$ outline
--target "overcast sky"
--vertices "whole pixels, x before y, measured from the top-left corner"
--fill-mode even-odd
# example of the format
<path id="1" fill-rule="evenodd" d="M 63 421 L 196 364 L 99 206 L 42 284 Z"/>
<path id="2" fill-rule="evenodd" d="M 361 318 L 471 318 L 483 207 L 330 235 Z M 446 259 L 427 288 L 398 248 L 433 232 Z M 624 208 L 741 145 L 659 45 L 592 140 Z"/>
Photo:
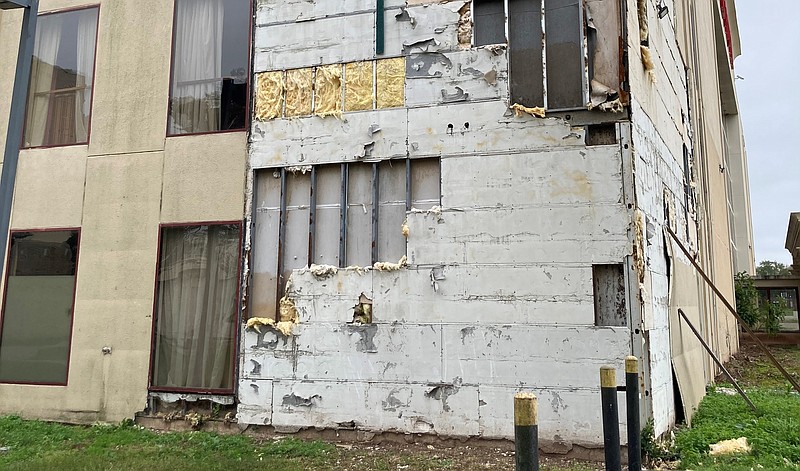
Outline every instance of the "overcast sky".
<path id="1" fill-rule="evenodd" d="M 798 92 L 800 88 L 800 54 L 797 49 L 800 44 L 800 0 L 738 0 L 736 6 L 743 54 L 735 60 L 735 73 L 743 78 L 736 81 L 741 115 L 744 127 L 748 162 L 756 264 L 762 260 L 775 260 L 791 265 L 791 256 L 784 246 L 790 211 L 800 212 L 800 157 L 797 150 L 800 146 L 800 117 Z"/>

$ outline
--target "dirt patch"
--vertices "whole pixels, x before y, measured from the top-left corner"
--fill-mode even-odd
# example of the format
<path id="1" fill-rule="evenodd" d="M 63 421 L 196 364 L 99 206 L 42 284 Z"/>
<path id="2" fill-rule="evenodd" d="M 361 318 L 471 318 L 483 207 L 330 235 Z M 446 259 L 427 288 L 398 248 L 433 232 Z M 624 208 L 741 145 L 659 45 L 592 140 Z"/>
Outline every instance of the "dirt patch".
<path id="1" fill-rule="evenodd" d="M 758 386 L 763 387 L 783 388 L 789 384 L 779 371 L 770 361 L 767 356 L 758 346 L 753 343 L 742 341 L 740 345 L 740 351 L 731 358 L 726 367 L 737 381 L 746 387 Z M 800 347 L 793 345 L 769 345 L 769 350 L 785 369 L 796 378 L 800 380 Z M 718 383 L 725 383 L 730 381 L 721 373 L 714 380 Z"/>

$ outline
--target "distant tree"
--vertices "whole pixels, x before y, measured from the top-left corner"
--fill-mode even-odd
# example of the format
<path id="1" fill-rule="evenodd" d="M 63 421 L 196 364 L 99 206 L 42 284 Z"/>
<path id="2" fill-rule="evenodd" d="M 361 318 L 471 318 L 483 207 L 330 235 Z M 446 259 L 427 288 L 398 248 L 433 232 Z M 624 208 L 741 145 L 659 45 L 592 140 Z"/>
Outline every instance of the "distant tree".
<path id="1" fill-rule="evenodd" d="M 790 267 L 782 263 L 768 260 L 765 260 L 760 262 L 756 269 L 756 274 L 761 277 L 766 276 L 778 276 L 789 275 L 791 271 Z"/>
<path id="2" fill-rule="evenodd" d="M 736 308 L 737 312 L 743 321 L 751 328 L 755 328 L 761 318 L 760 314 L 758 299 L 758 292 L 754 285 L 752 277 L 747 272 L 741 272 L 735 275 L 735 294 Z"/>

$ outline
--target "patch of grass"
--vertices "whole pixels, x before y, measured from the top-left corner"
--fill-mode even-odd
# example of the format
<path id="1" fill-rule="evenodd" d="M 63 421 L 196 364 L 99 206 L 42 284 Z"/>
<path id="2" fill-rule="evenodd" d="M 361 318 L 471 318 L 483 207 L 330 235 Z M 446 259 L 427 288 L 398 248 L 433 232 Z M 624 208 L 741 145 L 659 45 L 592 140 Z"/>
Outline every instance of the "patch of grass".
<path id="1" fill-rule="evenodd" d="M 308 442 L 291 439 L 262 443 L 242 435 L 221 435 L 204 432 L 158 433 L 131 426 L 97 426 L 87 427 L 23 420 L 18 417 L 1 417 L 0 422 L 0 446 L 8 448 L 0 456 L 0 469 L 19 470 L 57 469 L 62 470 L 119 470 L 142 469 L 172 471 L 195 470 L 199 469 L 229 471 L 256 467 L 291 471 L 308 469 L 335 452 L 333 446 L 322 442 Z"/>
<path id="2" fill-rule="evenodd" d="M 739 395 L 732 396 L 711 390 L 703 400 L 693 418 L 692 427 L 678 432 L 676 436 L 676 449 L 681 458 L 681 466 L 686 469 L 730 470 L 743 469 L 800 469 L 800 395 L 782 390 L 763 388 L 754 388 L 746 392 L 758 409 L 759 413 L 753 413 Z M 739 438 L 745 436 L 753 449 L 751 453 L 718 457 L 708 455 L 709 445 L 723 440 Z"/>

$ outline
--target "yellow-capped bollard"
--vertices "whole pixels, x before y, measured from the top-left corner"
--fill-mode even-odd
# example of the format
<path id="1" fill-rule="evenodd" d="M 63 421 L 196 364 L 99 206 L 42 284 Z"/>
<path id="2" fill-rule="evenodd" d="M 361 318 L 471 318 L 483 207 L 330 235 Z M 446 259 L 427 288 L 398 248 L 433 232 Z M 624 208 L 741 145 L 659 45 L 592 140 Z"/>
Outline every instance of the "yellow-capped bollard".
<path id="1" fill-rule="evenodd" d="M 538 443 L 538 405 L 536 396 L 531 393 L 520 392 L 514 395 L 515 452 L 516 471 L 539 471 Z"/>
<path id="2" fill-rule="evenodd" d="M 625 361 L 626 381 L 627 428 L 628 450 L 628 471 L 641 471 L 641 434 L 639 404 L 639 375 L 638 358 L 634 356 L 628 356 Z"/>
<path id="3" fill-rule="evenodd" d="M 606 471 L 621 471 L 621 458 L 617 394 L 616 371 L 614 367 L 604 366 L 600 368 L 601 393 L 605 460 L 605 467 Z"/>

